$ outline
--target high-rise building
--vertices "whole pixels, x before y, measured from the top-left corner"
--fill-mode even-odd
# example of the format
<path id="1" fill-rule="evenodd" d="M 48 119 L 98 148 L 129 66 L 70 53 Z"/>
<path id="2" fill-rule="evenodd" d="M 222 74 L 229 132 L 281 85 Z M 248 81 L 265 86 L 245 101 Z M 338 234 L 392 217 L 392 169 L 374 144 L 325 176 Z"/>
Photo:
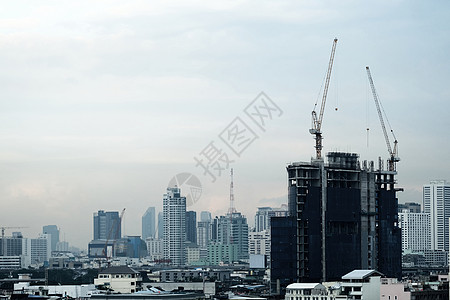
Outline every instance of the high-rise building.
<path id="1" fill-rule="evenodd" d="M 259 207 L 257 213 L 256 211 L 255 220 L 255 231 L 258 232 L 271 229 L 270 228 L 270 220 L 272 217 L 279 216 L 287 216 L 288 214 L 288 210 L 286 205 L 284 205 L 280 208 L 264 207 Z"/>
<path id="2" fill-rule="evenodd" d="M 208 211 L 201 211 L 200 216 L 200 221 L 204 222 L 207 221 L 211 221 L 212 217 L 211 219 L 211 213 Z"/>
<path id="3" fill-rule="evenodd" d="M 186 222 L 186 197 L 181 197 L 181 190 L 177 187 L 168 187 L 166 193 L 163 197 L 163 207 L 164 229 L 163 247 L 164 255 L 164 259 L 169 260 L 171 264 L 180 266 L 185 264 L 185 250 L 186 234 L 185 230 Z"/>
<path id="4" fill-rule="evenodd" d="M 197 242 L 198 246 L 202 249 L 207 249 L 208 244 L 211 240 L 211 221 L 201 221 L 197 223 Z"/>
<path id="5" fill-rule="evenodd" d="M 155 223 L 155 207 L 149 207 L 146 211 L 142 217 L 142 239 L 145 240 L 149 237 L 155 238 L 156 234 Z"/>
<path id="6" fill-rule="evenodd" d="M 288 164 L 288 198 L 289 214 L 296 219 L 296 263 L 295 268 L 297 275 L 294 281 L 303 282 L 316 282 L 338 280 L 344 275 L 356 269 L 375 269 L 389 277 L 401 278 L 401 232 L 398 225 L 395 171 L 384 171 L 381 160 L 378 170 L 374 170 L 373 162 L 368 163 L 364 161 L 361 168 L 358 154 L 333 152 L 327 154 L 327 164 L 321 159 L 313 159 L 310 163 L 304 162 Z M 272 235 L 272 282 L 277 281 L 275 274 L 281 273 L 273 268 L 283 266 L 274 261 L 273 252 L 278 237 Z"/>
<path id="7" fill-rule="evenodd" d="M 40 265 L 46 262 L 48 262 L 51 256 L 51 238 L 49 234 L 41 234 L 38 238 L 30 239 L 31 251 L 31 263 L 34 264 Z"/>
<path id="8" fill-rule="evenodd" d="M 158 215 L 158 239 L 160 239 L 162 240 L 164 236 L 164 219 L 163 212 L 159 212 Z"/>
<path id="9" fill-rule="evenodd" d="M 404 212 L 417 213 L 421 213 L 421 205 L 418 203 L 411 202 L 408 202 L 401 204 L 399 202 L 398 207 L 398 211 L 399 213 Z"/>
<path id="10" fill-rule="evenodd" d="M 398 214 L 399 218 L 399 224 L 401 229 L 402 235 L 402 251 L 409 250 L 416 252 L 423 251 L 431 249 L 430 220 L 430 215 L 427 213 L 418 213 L 404 212 Z"/>
<path id="11" fill-rule="evenodd" d="M 186 240 L 193 243 L 197 244 L 197 229 L 196 212 L 194 211 L 187 211 L 186 214 Z"/>
<path id="12" fill-rule="evenodd" d="M 236 245 L 236 249 L 237 259 L 241 260 L 249 258 L 248 247 L 248 226 L 246 217 L 239 212 L 232 212 L 234 213 L 229 213 L 225 216 L 221 216 L 218 220 L 217 235 L 217 242 L 224 244 L 229 244 Z"/>
<path id="13" fill-rule="evenodd" d="M 423 186 L 423 196 L 424 212 L 430 214 L 431 228 L 431 250 L 438 250 L 449 251 L 449 228 L 450 206 L 450 183 L 444 180 L 437 180 Z"/>
<path id="14" fill-rule="evenodd" d="M 45 225 L 47 226 L 43 226 L 43 234 L 49 234 L 51 237 L 51 251 L 55 251 L 58 243 L 60 241 L 59 238 L 59 230 L 56 225 Z"/>
<path id="15" fill-rule="evenodd" d="M 249 232 L 249 254 L 255 254 L 264 255 L 268 257 L 270 257 L 270 246 L 271 248 L 270 231 L 268 230 L 263 230 L 265 231 L 255 232 Z"/>
<path id="16" fill-rule="evenodd" d="M 295 216 L 288 216 L 286 217 L 273 217 L 271 220 L 271 250 L 270 252 L 271 256 L 270 261 L 271 271 L 271 290 L 275 292 L 278 291 L 280 287 L 284 287 L 298 280 L 297 271 L 297 221 Z"/>
<path id="17" fill-rule="evenodd" d="M 116 240 L 121 238 L 121 224 L 119 214 L 117 211 L 110 212 L 106 212 L 102 210 L 97 211 L 99 212 L 94 213 L 93 220 L 94 236 L 93 240 Z"/>

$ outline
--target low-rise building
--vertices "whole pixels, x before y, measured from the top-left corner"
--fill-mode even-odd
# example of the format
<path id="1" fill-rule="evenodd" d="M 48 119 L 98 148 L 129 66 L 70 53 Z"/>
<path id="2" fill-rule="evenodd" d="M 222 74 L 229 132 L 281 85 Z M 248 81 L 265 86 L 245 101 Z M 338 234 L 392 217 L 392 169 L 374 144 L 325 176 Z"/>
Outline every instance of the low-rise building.
<path id="1" fill-rule="evenodd" d="M 319 283 L 292 283 L 286 287 L 286 291 L 285 300 L 309 300 L 313 299 L 322 300 L 332 299 L 328 292 L 327 288 L 323 285 Z"/>
<path id="2" fill-rule="evenodd" d="M 141 290 L 141 286 L 142 280 L 140 273 L 129 267 L 125 266 L 117 266 L 108 268 L 99 272 L 98 278 L 94 279 L 94 283 L 96 287 L 102 286 L 105 288 L 111 289 L 115 292 L 122 293 L 133 293 L 137 291 Z"/>
<path id="3" fill-rule="evenodd" d="M 226 281 L 230 279 L 231 271 L 229 270 L 211 270 L 209 269 L 205 270 L 197 269 L 193 270 L 183 269 L 173 269 L 169 270 L 164 270 L 160 271 L 160 281 L 163 282 L 191 281 L 199 280 L 203 281 L 204 280 L 211 280 Z"/>

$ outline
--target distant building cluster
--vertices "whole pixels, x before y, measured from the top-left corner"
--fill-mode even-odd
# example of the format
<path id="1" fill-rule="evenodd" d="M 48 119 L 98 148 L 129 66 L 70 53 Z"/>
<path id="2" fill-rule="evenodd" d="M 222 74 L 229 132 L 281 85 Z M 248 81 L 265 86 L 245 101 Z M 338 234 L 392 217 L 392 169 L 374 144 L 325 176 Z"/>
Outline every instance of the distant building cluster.
<path id="1" fill-rule="evenodd" d="M 207 275 L 230 281 L 241 276 L 262 272 L 262 279 L 272 294 L 286 294 L 286 300 L 308 299 L 312 294 L 322 299 L 340 299 L 352 295 L 357 299 L 365 299 L 368 293 L 375 293 L 383 299 L 386 295 L 401 295 L 413 299 L 414 288 L 406 288 L 401 279 L 425 268 L 439 269 L 448 268 L 450 200 L 450 183 L 443 180 L 435 180 L 423 186 L 423 205 L 411 202 L 398 204 L 396 170 L 384 170 L 382 162 L 376 168 L 374 162 L 360 161 L 356 153 L 330 152 L 325 159 L 313 159 L 309 162 L 295 162 L 287 166 L 288 200 L 280 207 L 258 207 L 255 212 L 254 227 L 250 227 L 245 216 L 230 203 L 230 209 L 222 215 L 214 216 L 208 211 L 187 211 L 186 199 L 180 187 L 171 186 L 161 195 L 162 211 L 157 212 L 155 207 L 148 207 L 142 216 L 142 232 L 140 236 L 121 235 L 123 212 L 99 210 L 93 213 L 93 232 L 86 256 L 82 259 L 74 257 L 67 242 L 61 241 L 58 227 L 54 225 L 44 226 L 41 234 L 36 238 L 24 238 L 20 232 L 13 232 L 11 236 L 5 235 L 5 226 L 0 244 L 0 269 L 16 269 L 33 267 L 68 268 L 119 266 L 154 266 L 163 270 L 157 272 L 159 281 L 202 281 Z M 129 287 L 130 281 L 140 285 L 141 275 L 130 269 L 120 267 L 99 274 L 95 284 L 114 284 L 122 292 L 134 292 L 140 289 Z M 226 267 L 242 268 L 249 274 L 231 273 Z M 326 282 L 335 282 L 336 286 Z"/>

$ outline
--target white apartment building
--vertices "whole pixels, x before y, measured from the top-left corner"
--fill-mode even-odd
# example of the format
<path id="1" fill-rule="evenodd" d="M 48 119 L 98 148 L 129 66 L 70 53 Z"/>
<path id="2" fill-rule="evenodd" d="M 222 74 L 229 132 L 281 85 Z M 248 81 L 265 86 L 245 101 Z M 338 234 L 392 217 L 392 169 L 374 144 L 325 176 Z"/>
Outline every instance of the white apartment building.
<path id="1" fill-rule="evenodd" d="M 31 253 L 31 264 L 35 264 L 38 265 L 42 264 L 47 261 L 48 261 L 51 256 L 51 236 L 48 234 L 40 234 L 38 238 L 30 239 Z"/>
<path id="2" fill-rule="evenodd" d="M 149 237 L 145 240 L 146 242 L 148 255 L 152 261 L 159 260 L 163 258 L 163 240 L 150 237 Z"/>
<path id="3" fill-rule="evenodd" d="M 211 230 L 212 225 L 210 220 L 206 221 L 201 221 L 197 222 L 197 242 L 198 246 L 202 249 L 207 249 L 208 244 L 211 240 Z"/>
<path id="4" fill-rule="evenodd" d="M 431 234 L 431 250 L 442 250 L 449 251 L 449 228 L 450 206 L 450 184 L 444 180 L 437 180 L 423 186 L 423 194 L 424 212 L 430 214 Z"/>
<path id="5" fill-rule="evenodd" d="M 249 232 L 249 254 L 258 254 L 270 256 L 270 249 L 271 245 L 270 234 L 269 230 L 263 230 L 265 231 L 257 232 Z"/>
<path id="6" fill-rule="evenodd" d="M 415 252 L 419 251 L 430 250 L 431 249 L 430 220 L 430 214 L 426 213 L 414 213 L 406 212 L 404 213 L 398 213 L 399 223 L 402 233 L 402 251 L 409 250 L 415 251 Z"/>
<path id="7" fill-rule="evenodd" d="M 186 216 L 186 197 L 181 197 L 181 190 L 176 186 L 174 187 L 168 187 L 166 193 L 163 197 L 163 214 L 164 226 L 163 251 L 164 259 L 170 260 L 172 265 L 185 265 L 185 260 L 186 222 L 185 224 Z"/>

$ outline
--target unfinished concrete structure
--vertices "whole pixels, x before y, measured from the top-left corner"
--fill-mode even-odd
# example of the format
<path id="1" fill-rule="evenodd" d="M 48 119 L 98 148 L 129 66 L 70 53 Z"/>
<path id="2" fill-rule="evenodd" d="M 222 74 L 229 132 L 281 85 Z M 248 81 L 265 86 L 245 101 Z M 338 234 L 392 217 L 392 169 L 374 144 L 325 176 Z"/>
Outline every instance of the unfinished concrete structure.
<path id="1" fill-rule="evenodd" d="M 395 171 L 384 170 L 381 158 L 377 170 L 372 162 L 364 161 L 361 167 L 358 154 L 350 153 L 331 152 L 327 154 L 327 163 L 322 159 L 314 159 L 309 163 L 303 162 L 293 163 L 287 166 L 288 177 L 289 211 L 296 221 L 296 269 L 297 277 L 293 281 L 304 282 L 320 282 L 340 279 L 343 275 L 355 269 L 375 269 L 390 277 L 400 278 L 401 274 L 401 232 L 398 226 Z"/>

